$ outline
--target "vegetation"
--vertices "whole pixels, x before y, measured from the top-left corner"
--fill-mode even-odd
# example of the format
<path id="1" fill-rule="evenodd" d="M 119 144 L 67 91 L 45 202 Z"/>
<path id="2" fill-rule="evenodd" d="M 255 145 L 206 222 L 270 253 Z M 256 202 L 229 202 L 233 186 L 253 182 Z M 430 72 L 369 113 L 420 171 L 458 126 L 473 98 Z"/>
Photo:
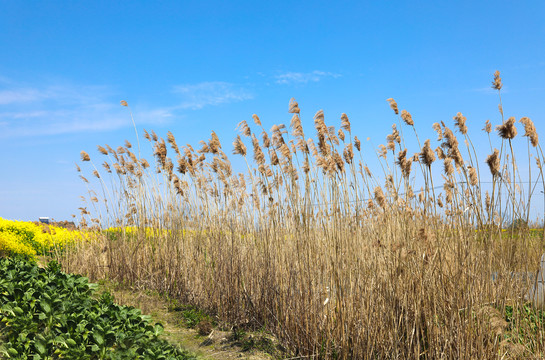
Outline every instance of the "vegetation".
<path id="1" fill-rule="evenodd" d="M 152 131 L 143 133 L 156 160 L 151 164 L 139 154 L 147 149 L 139 143 L 137 152 L 129 141 L 115 149 L 107 145 L 97 147 L 105 159 L 100 170 L 87 152 L 80 153 L 93 178 L 81 177 L 90 186 L 88 200 L 93 209 L 82 208 L 82 224 L 135 229 L 116 236 L 103 236 L 93 242 L 78 243 L 60 259 L 67 270 L 85 273 L 93 279 L 108 278 L 159 291 L 235 325 L 240 335 L 245 329 L 265 329 L 277 336 L 295 356 L 329 359 L 414 358 L 513 358 L 545 355 L 544 329 L 541 320 L 530 320 L 523 309 L 530 308 L 525 294 L 532 285 L 530 279 L 510 276 L 513 271 L 536 272 L 545 243 L 542 230 L 529 230 L 531 201 L 535 190 L 545 183 L 542 170 L 544 157 L 533 122 L 525 116 L 519 120 L 525 133 L 519 137 L 515 117 L 505 118 L 501 98 L 502 79 L 496 71 L 492 86 L 500 94 L 495 138 L 490 120 L 484 123 L 483 134 L 490 147 L 486 156 L 476 151 L 465 116 L 457 112 L 452 128 L 443 122 L 433 124 L 437 145 L 428 139 L 421 141 L 411 114 L 391 99 L 387 99 L 396 117 L 385 145 L 366 153 L 360 139 L 352 132 L 349 117 L 342 113 L 339 129 L 326 124 L 323 110 L 314 115 L 315 139 L 305 133 L 298 103 L 293 98 L 288 109 L 292 116 L 289 128 L 280 123 L 267 132 L 258 116 L 253 114 L 254 126 L 242 121 L 233 144 L 233 155 L 240 156 L 245 169 L 240 173 L 214 131 L 209 140 L 180 147 L 170 131 L 165 141 Z M 516 157 L 517 145 L 523 145 L 524 153 Z"/>
<path id="2" fill-rule="evenodd" d="M 0 256 L 12 256 L 16 255 L 25 257 L 31 259 L 36 259 L 36 256 L 41 255 L 51 254 L 56 251 L 61 251 L 67 246 L 76 241 L 84 239 L 85 235 L 77 231 L 72 231 L 59 226 L 47 225 L 39 225 L 28 222 L 8 220 L 0 218 Z"/>
<path id="3" fill-rule="evenodd" d="M 87 278 L 75 275 L 68 275 L 60 271 L 60 265 L 51 261 L 45 270 L 26 260 L 2 258 L 0 262 L 0 358 L 23 359 L 190 359 L 189 355 L 157 338 L 163 330 L 162 324 L 151 325 L 138 309 L 115 305 L 111 295 L 105 293 L 98 299 L 91 298 L 96 284 L 89 284 Z"/>

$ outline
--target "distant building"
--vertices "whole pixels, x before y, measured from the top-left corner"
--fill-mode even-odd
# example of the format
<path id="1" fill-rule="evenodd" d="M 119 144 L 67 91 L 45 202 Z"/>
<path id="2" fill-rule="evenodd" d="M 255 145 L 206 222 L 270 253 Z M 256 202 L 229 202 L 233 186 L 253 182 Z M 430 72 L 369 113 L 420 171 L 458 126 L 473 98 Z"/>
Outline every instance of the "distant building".
<path id="1" fill-rule="evenodd" d="M 42 223 L 49 224 L 51 221 L 50 217 L 39 217 L 39 221 Z"/>

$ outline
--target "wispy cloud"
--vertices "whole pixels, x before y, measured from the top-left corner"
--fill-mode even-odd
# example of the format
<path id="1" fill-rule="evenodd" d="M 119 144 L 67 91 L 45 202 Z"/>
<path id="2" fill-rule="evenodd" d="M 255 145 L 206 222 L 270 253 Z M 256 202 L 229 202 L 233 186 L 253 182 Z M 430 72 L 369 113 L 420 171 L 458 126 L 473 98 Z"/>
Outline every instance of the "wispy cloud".
<path id="1" fill-rule="evenodd" d="M 13 82 L 3 81 L 0 84 L 0 104 L 2 108 L 0 112 L 0 138 L 12 138 L 24 136 L 32 136 L 55 135 L 93 131 L 109 131 L 132 125 L 126 111 L 127 110 L 120 106 L 115 93 L 106 86 L 80 86 L 69 84 L 61 84 L 34 86 L 23 86 Z"/>
<path id="2" fill-rule="evenodd" d="M 6 105 L 16 103 L 20 103 L 31 102 L 44 99 L 48 97 L 46 93 L 39 91 L 35 89 L 30 89 L 26 89 L 8 90 L 0 91 L 0 105 Z"/>
<path id="3" fill-rule="evenodd" d="M 240 86 L 231 83 L 223 82 L 203 82 L 196 84 L 179 85 L 174 87 L 174 93 L 181 95 L 181 103 L 173 108 L 182 109 L 190 109 L 195 110 L 203 108 L 206 106 L 215 106 L 223 104 L 242 101 L 252 99 L 253 95 L 245 89 Z"/>
<path id="4" fill-rule="evenodd" d="M 118 103 L 122 96 L 106 86 L 81 86 L 70 84 L 60 84 L 36 86 L 21 85 L 0 79 L 0 138 L 28 136 L 58 135 L 74 133 L 111 131 L 132 126 L 127 110 Z M 171 89 L 172 94 L 171 105 L 159 106 L 133 106 L 136 124 L 147 124 L 160 125 L 169 123 L 174 118 L 183 118 L 183 111 L 201 109 L 207 106 L 213 106 L 250 99 L 254 96 L 240 85 L 224 82 L 201 82 L 203 83 L 179 85 Z"/>
<path id="5" fill-rule="evenodd" d="M 315 70 L 315 71 L 305 73 L 299 72 L 286 72 L 275 76 L 275 82 L 278 84 L 303 84 L 311 82 L 318 82 L 325 78 L 337 78 L 341 76 L 340 74 Z"/>

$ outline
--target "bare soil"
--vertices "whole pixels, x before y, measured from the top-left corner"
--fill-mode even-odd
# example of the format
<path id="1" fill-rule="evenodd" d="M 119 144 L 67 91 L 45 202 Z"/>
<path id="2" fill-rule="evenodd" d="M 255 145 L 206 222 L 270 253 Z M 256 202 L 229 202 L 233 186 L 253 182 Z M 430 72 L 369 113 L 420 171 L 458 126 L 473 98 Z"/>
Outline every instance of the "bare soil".
<path id="1" fill-rule="evenodd" d="M 259 332 L 239 332 L 214 326 L 210 322 L 204 321 L 193 328 L 188 327 L 181 311 L 172 306 L 172 303 L 160 295 L 149 291 L 133 289 L 110 283 L 102 283 L 99 292 L 109 291 L 114 297 L 116 303 L 120 305 L 132 306 L 141 310 L 143 314 L 151 316 L 153 322 L 159 322 L 163 325 L 165 330 L 163 338 L 173 344 L 190 351 L 200 359 L 221 360 L 237 359 L 250 360 L 263 360 L 287 358 L 289 357 L 282 346 L 272 336 Z"/>

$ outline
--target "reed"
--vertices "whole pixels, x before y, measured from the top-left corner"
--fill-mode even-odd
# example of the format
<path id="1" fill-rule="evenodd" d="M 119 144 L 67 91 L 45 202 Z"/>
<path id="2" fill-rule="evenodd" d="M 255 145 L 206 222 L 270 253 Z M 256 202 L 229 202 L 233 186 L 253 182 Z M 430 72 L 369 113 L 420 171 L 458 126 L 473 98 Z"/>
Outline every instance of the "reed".
<path id="1" fill-rule="evenodd" d="M 289 127 L 278 123 L 267 132 L 257 114 L 252 116 L 255 127 L 244 121 L 239 123 L 231 158 L 215 132 L 196 149 L 190 144 L 179 146 L 170 131 L 166 141 L 153 133 L 144 132 L 155 161 L 149 162 L 132 152 L 130 144 L 116 148 L 98 146 L 99 156 L 106 156 L 101 173 L 86 152 L 81 155 L 104 193 L 96 208 L 102 217 L 94 223 L 107 227 L 118 226 L 118 230 L 104 233 L 93 242 L 81 243 L 63 255 L 62 264 L 70 271 L 82 272 L 93 278 L 107 278 L 159 291 L 208 311 L 221 321 L 241 327 L 266 329 L 279 338 L 296 357 L 328 359 L 415 358 L 498 358 L 543 356 L 545 350 L 543 322 L 531 327 L 521 311 L 507 318 L 506 309 L 524 309 L 529 281 L 509 276 L 512 271 L 535 271 L 544 246 L 544 233 L 520 225 L 530 223 L 530 205 L 534 191 L 545 183 L 542 170 L 543 156 L 535 126 L 527 116 L 520 119 L 526 133 L 518 138 L 514 116 L 497 125 L 498 138 L 491 136 L 492 126 L 487 121 L 483 134 L 489 138 L 491 155 L 478 153 L 470 137 L 466 119 L 460 112 L 454 116 L 454 131 L 443 122 L 432 124 L 438 136 L 435 146 L 429 138 L 421 144 L 417 131 L 418 121 L 391 99 L 387 99 L 396 116 L 391 133 L 377 151 L 363 154 L 361 141 L 352 133 L 349 117 L 342 113 L 338 130 L 327 124 L 322 110 L 314 115 L 315 139 L 306 135 L 299 105 L 293 98 L 288 106 L 292 117 Z M 530 158 L 526 191 L 523 185 L 513 146 L 514 141 L 526 141 Z M 411 127 L 419 147 L 407 150 L 404 134 L 411 137 Z M 500 72 L 495 73 L 493 88 L 498 90 L 502 120 Z M 240 156 L 246 170 L 238 172 L 232 164 Z M 376 173 L 368 169 L 370 160 L 381 165 Z M 490 192 L 482 179 L 492 178 Z M 492 282 L 491 273 L 500 274 Z"/>

